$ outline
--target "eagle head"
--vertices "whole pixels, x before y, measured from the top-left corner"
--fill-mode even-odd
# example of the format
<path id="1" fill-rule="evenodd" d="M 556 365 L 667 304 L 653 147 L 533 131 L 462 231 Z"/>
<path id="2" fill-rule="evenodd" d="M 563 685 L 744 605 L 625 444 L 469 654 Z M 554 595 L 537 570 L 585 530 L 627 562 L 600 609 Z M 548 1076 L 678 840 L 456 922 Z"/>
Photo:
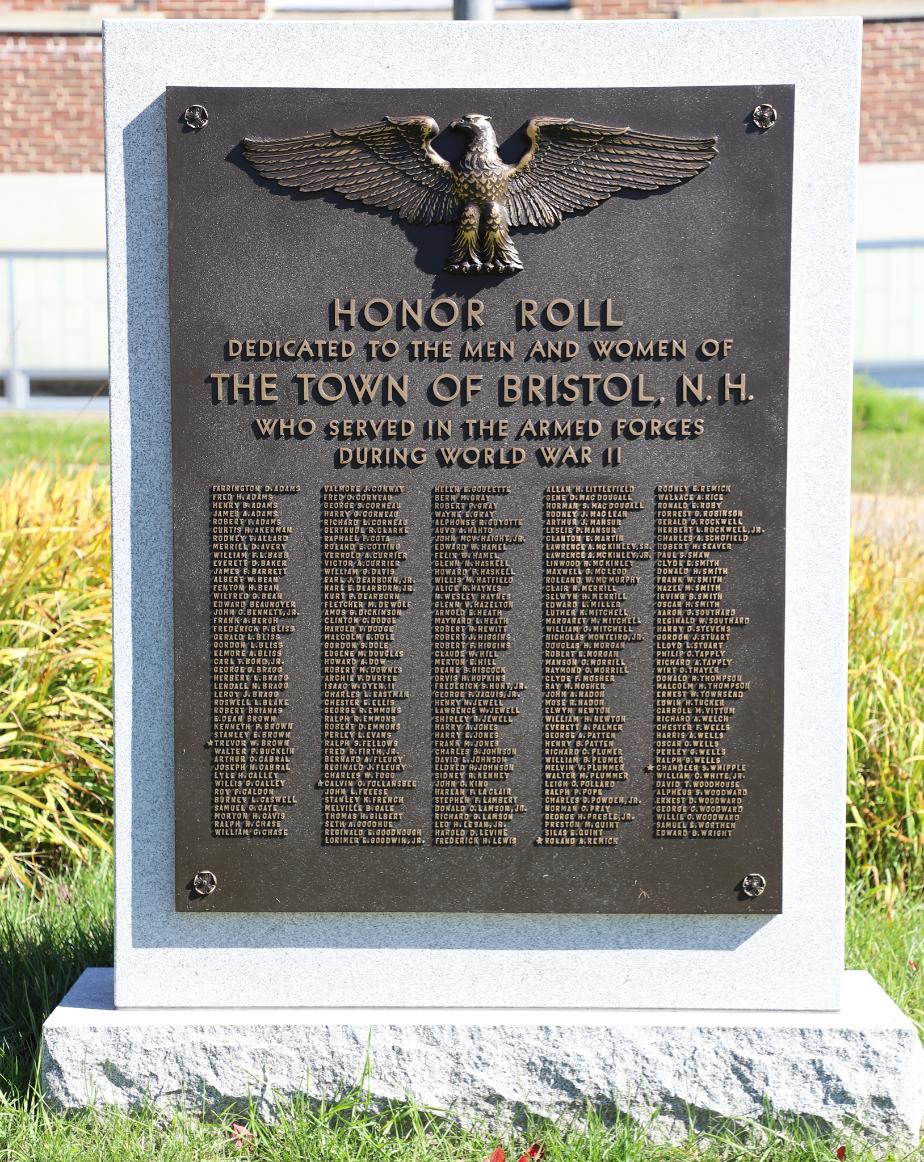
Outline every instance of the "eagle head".
<path id="1" fill-rule="evenodd" d="M 469 113 L 451 123 L 450 128 L 465 133 L 477 141 L 487 139 L 496 146 L 497 142 L 490 118 L 478 113 Z"/>

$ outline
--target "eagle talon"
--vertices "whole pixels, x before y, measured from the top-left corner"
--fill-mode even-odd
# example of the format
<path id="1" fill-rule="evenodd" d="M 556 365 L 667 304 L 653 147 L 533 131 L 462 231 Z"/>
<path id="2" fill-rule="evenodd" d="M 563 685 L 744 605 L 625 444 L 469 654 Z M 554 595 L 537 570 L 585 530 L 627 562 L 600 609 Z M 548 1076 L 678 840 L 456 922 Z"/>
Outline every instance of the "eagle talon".
<path id="1" fill-rule="evenodd" d="M 517 273 L 523 269 L 522 265 L 510 262 L 499 261 L 485 263 L 482 268 L 484 272 L 499 275 L 505 275 Z"/>

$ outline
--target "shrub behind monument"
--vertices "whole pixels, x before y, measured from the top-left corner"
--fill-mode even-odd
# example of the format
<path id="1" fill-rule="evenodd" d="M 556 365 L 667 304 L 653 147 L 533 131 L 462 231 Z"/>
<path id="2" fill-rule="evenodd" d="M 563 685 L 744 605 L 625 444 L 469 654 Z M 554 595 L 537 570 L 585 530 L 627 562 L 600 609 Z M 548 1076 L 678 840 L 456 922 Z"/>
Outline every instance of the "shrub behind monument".
<path id="1" fill-rule="evenodd" d="M 108 848 L 111 832 L 112 766 L 110 545 L 108 487 L 96 481 L 93 467 L 70 475 L 32 466 L 18 470 L 0 484 L 0 688 L 4 692 L 0 720 L 0 875 L 27 883 L 38 869 L 52 870 L 67 854 L 80 859 L 88 848 Z"/>

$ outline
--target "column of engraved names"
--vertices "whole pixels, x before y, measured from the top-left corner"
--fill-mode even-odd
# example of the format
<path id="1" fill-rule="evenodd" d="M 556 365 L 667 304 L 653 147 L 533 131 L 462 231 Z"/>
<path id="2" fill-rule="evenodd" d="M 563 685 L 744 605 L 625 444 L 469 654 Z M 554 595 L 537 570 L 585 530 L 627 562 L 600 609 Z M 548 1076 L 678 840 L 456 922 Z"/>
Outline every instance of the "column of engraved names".
<path id="1" fill-rule="evenodd" d="M 627 671 L 622 652 L 627 643 L 641 641 L 640 618 L 625 611 L 626 591 L 639 583 L 632 564 L 650 558 L 650 545 L 627 542 L 620 531 L 624 521 L 643 506 L 632 499 L 633 488 L 626 485 L 557 485 L 546 487 L 544 499 L 544 791 L 544 832 L 539 842 L 549 845 L 615 845 L 618 826 L 631 821 L 638 796 L 616 793 L 616 785 L 627 779 L 619 739 L 626 717 L 613 712 L 607 702 L 608 686 Z"/>
<path id="2" fill-rule="evenodd" d="M 294 631 L 295 603 L 284 598 L 279 586 L 288 565 L 287 541 L 292 529 L 280 523 L 276 494 L 298 493 L 298 486 L 212 485 L 210 493 L 211 585 L 212 832 L 217 838 L 285 837 L 285 808 L 296 801 L 286 790 L 290 770 L 292 722 L 278 720 L 287 705 L 288 677 L 283 669 L 282 637 Z"/>
<path id="3" fill-rule="evenodd" d="M 432 491 L 432 686 L 434 807 L 434 842 L 438 845 L 514 845 L 517 839 L 507 832 L 514 815 L 526 809 L 517 801 L 508 784 L 516 754 L 515 746 L 501 746 L 500 728 L 510 724 L 519 711 L 515 703 L 524 684 L 510 681 L 497 658 L 509 648 L 507 616 L 513 569 L 505 557 L 510 547 L 522 542 L 519 519 L 497 516 L 498 502 L 510 493 L 506 486 L 441 486 Z"/>
<path id="4" fill-rule="evenodd" d="M 414 588 L 412 579 L 398 572 L 407 555 L 399 546 L 408 529 L 400 514 L 401 487 L 333 485 L 322 488 L 322 562 L 323 584 L 322 660 L 323 680 L 323 842 L 332 845 L 414 845 L 422 843 L 421 829 L 402 827 L 404 791 L 416 787 L 416 781 L 404 777 L 405 765 L 398 743 L 400 704 L 409 695 L 399 687 L 402 651 L 394 649 L 396 626 Z"/>
<path id="5" fill-rule="evenodd" d="M 730 672 L 726 646 L 735 628 L 746 625 L 749 619 L 724 606 L 723 583 L 729 571 L 713 554 L 729 552 L 763 530 L 742 524 L 742 511 L 725 508 L 728 485 L 660 485 L 656 490 L 655 537 L 655 601 L 654 834 L 658 837 L 729 837 L 741 815 L 746 764 L 726 761 L 726 751 L 722 744 L 736 709 L 731 704 L 743 698 L 750 685 L 740 674 Z"/>

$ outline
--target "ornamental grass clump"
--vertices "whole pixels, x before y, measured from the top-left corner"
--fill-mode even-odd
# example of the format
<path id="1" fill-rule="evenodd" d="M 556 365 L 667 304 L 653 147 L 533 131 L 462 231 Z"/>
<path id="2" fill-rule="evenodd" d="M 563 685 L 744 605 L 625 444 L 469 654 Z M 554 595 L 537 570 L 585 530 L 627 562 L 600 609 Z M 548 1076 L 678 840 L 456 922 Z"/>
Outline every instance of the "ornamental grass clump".
<path id="1" fill-rule="evenodd" d="M 851 561 L 848 739 L 848 870 L 851 879 L 870 886 L 888 905 L 896 894 L 924 889 L 924 545 L 918 540 L 889 541 L 864 537 L 853 541 Z"/>
<path id="2" fill-rule="evenodd" d="M 0 481 L 0 878 L 30 885 L 38 873 L 53 871 L 66 855 L 83 859 L 90 848 L 108 850 L 111 836 L 112 771 L 110 534 L 108 489 L 92 467 L 75 473 L 57 472 L 33 464 Z"/>

